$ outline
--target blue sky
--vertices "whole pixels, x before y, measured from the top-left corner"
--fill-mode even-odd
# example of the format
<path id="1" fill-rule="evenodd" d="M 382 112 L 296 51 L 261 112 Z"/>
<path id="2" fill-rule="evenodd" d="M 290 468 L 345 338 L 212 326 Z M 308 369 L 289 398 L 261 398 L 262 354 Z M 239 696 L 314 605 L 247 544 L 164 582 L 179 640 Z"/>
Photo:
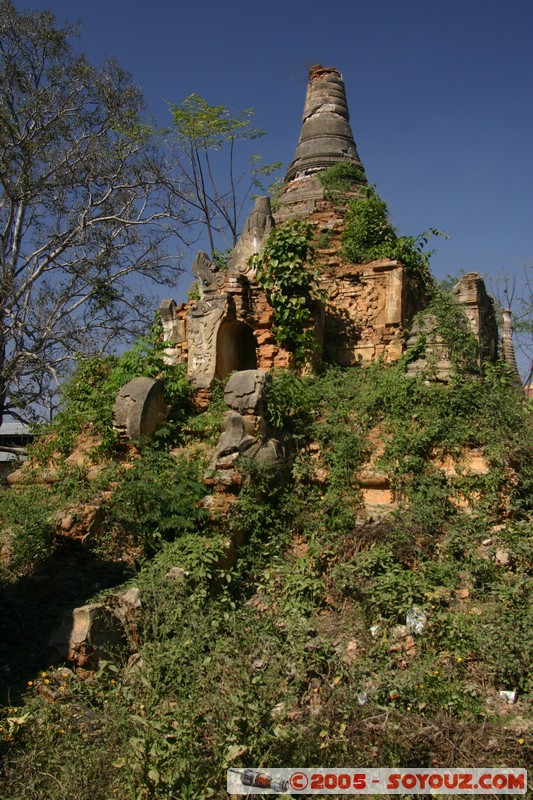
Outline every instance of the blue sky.
<path id="1" fill-rule="evenodd" d="M 533 4 L 528 0 L 338 0 L 334 4 L 309 0 L 271 0 L 266 4 L 240 0 L 197 0 L 193 2 L 75 0 L 16 0 L 17 9 L 50 8 L 59 21 L 80 19 L 82 28 L 79 46 L 96 65 L 106 56 L 114 56 L 143 88 L 149 111 L 161 124 L 171 121 L 164 101 L 180 102 L 193 91 L 203 95 L 210 103 L 227 105 L 233 112 L 253 105 L 257 123 L 270 134 L 258 146 L 267 160 L 291 161 L 298 140 L 308 63 L 335 66 L 344 74 L 354 136 L 367 174 L 389 206 L 394 224 L 405 234 L 417 234 L 431 226 L 448 232 L 450 241 L 438 241 L 432 269 L 439 278 L 463 270 L 493 275 L 506 270 L 519 275 L 523 264 L 533 262 L 532 212 L 533 206 Z"/>

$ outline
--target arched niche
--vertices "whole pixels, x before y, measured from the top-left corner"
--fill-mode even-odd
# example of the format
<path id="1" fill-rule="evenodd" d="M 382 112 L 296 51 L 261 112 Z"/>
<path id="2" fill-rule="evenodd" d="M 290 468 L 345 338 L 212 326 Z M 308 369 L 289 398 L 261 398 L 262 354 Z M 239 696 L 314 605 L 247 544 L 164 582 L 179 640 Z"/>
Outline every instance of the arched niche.
<path id="1" fill-rule="evenodd" d="M 257 369 L 257 342 L 249 326 L 242 322 L 235 321 L 222 323 L 217 333 L 216 362 L 216 376 L 222 379 L 234 371 Z"/>

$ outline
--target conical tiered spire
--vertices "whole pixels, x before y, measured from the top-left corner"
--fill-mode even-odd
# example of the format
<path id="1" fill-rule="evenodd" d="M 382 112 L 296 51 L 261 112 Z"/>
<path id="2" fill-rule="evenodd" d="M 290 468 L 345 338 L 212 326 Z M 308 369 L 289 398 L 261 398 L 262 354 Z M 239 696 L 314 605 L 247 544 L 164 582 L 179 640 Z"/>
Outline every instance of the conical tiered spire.
<path id="1" fill-rule="evenodd" d="M 339 161 L 348 160 L 362 168 L 349 122 L 349 116 L 342 75 L 335 68 L 326 68 L 319 65 L 310 68 L 306 99 L 303 116 L 303 123 L 299 141 L 294 158 L 287 171 L 286 180 L 290 181 L 302 175 L 307 175 L 326 168 Z"/>
<path id="2" fill-rule="evenodd" d="M 521 386 L 521 381 L 516 359 L 513 342 L 512 335 L 513 334 L 511 312 L 509 309 L 502 309 L 500 318 L 501 320 L 501 357 L 510 369 L 511 373 L 516 384 Z"/>

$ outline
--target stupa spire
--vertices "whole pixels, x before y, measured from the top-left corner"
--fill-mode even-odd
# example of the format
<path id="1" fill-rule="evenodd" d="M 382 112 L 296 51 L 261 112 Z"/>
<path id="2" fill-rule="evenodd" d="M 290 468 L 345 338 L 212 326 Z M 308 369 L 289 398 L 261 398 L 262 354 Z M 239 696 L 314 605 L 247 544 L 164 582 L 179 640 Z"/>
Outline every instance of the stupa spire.
<path id="1" fill-rule="evenodd" d="M 326 168 L 339 161 L 348 160 L 363 168 L 358 154 L 350 125 L 343 78 L 339 71 L 334 68 L 326 68 L 316 64 L 309 69 L 309 78 L 299 141 L 294 158 L 287 170 L 286 180 L 290 181 L 302 175 L 308 175 Z"/>
<path id="2" fill-rule="evenodd" d="M 501 327 L 501 357 L 503 361 L 509 367 L 515 383 L 520 386 L 522 385 L 520 375 L 517 364 L 516 359 L 512 336 L 513 332 L 511 313 L 510 309 L 502 309 L 500 313 Z"/>

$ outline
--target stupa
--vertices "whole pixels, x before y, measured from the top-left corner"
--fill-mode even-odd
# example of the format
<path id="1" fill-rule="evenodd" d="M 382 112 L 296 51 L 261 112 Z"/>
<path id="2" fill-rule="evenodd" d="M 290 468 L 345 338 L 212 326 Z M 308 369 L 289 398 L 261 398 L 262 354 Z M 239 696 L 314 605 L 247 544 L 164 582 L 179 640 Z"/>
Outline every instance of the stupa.
<path id="1" fill-rule="evenodd" d="M 410 275 L 400 261 L 387 259 L 361 264 L 349 263 L 343 253 L 343 239 L 350 198 L 341 200 L 325 190 L 322 180 L 330 168 L 340 163 L 350 164 L 356 179 L 353 194 L 364 192 L 366 177 L 351 128 L 343 77 L 337 69 L 315 65 L 310 70 L 299 140 L 273 213 L 269 197 L 258 197 L 237 244 L 229 256 L 227 270 L 222 270 L 204 253 L 198 253 L 192 267 L 200 298 L 178 306 L 172 299 L 164 301 L 160 309 L 168 349 L 167 357 L 175 363 L 186 362 L 190 379 L 198 389 L 208 390 L 216 378 L 224 378 L 234 371 L 288 367 L 294 364 L 293 354 L 277 342 L 273 327 L 273 309 L 254 272 L 251 257 L 259 252 L 272 229 L 292 219 L 306 219 L 314 231 L 314 264 L 327 300 L 316 305 L 314 320 L 317 347 L 314 355 L 344 366 L 356 365 L 378 359 L 391 362 L 399 358 L 405 347 L 405 332 L 414 313 L 425 305 L 425 288 L 420 277 Z M 475 321 L 481 318 L 472 305 L 469 316 Z M 482 339 L 486 330 L 473 331 Z"/>

